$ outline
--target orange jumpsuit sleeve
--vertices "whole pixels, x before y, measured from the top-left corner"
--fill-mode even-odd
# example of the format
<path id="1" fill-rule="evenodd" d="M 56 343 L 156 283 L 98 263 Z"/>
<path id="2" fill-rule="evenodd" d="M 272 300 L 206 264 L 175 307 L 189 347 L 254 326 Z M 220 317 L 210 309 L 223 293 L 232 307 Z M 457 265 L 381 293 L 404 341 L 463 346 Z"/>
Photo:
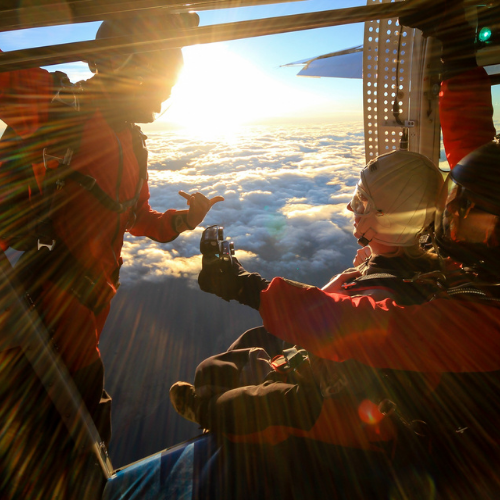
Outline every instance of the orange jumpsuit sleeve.
<path id="1" fill-rule="evenodd" d="M 147 182 L 144 182 L 141 192 L 137 207 L 136 216 L 136 221 L 134 225 L 129 231 L 133 236 L 145 236 L 162 243 L 168 242 L 174 240 L 179 234 L 173 227 L 173 218 L 178 211 L 170 209 L 163 213 L 153 210 L 149 204 L 149 200 L 150 194 Z"/>
<path id="2" fill-rule="evenodd" d="M 0 73 L 0 119 L 13 128 L 18 135 L 24 138 L 29 137 L 47 122 L 49 105 L 53 95 L 53 79 L 48 71 L 38 68 Z"/>
<path id="3" fill-rule="evenodd" d="M 494 138 L 496 133 L 492 120 L 493 110 L 491 95 L 491 82 L 485 70 L 481 67 L 477 67 L 442 82 L 439 103 L 444 146 L 449 164 L 452 169 L 463 157 Z"/>
<path id="4" fill-rule="evenodd" d="M 352 298 L 334 293 L 329 294 L 315 287 L 305 288 L 299 287 L 281 278 L 275 278 L 261 296 L 260 312 L 267 330 L 281 339 L 301 346 L 320 357 L 337 361 L 355 359 L 369 366 L 424 372 L 476 372 L 500 370 L 500 317 L 497 307 L 482 303 L 458 300 L 439 299 L 420 305 L 402 307 L 389 299 L 377 303 L 369 296 Z"/>

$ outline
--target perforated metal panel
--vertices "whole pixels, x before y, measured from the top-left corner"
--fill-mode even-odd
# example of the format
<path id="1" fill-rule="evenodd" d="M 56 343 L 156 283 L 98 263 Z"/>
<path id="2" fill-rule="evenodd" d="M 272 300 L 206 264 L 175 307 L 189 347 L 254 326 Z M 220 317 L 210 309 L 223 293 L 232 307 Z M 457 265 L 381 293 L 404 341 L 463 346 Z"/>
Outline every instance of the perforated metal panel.
<path id="1" fill-rule="evenodd" d="M 432 137 L 436 136 L 436 124 L 439 129 L 437 118 L 437 94 L 432 96 L 426 82 L 427 69 L 424 55 L 426 42 L 422 37 L 420 31 L 400 26 L 397 19 L 373 20 L 365 23 L 363 66 L 365 152 L 367 162 L 377 156 L 400 148 L 400 140 L 405 128 L 408 133 L 409 150 L 422 153 L 434 159 L 434 143 L 430 148 L 421 142 L 421 125 L 432 129 Z M 368 4 L 393 2 L 396 0 L 368 0 Z M 423 121 L 421 111 L 424 104 L 428 107 L 427 118 Z"/>

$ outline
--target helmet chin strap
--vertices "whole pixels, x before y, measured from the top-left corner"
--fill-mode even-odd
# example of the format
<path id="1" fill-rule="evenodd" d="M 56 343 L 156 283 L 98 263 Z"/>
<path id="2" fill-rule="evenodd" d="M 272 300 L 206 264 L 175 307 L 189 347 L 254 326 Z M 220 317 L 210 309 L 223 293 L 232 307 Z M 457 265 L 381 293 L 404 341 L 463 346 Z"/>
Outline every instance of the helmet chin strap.
<path id="1" fill-rule="evenodd" d="M 363 233 L 363 234 L 357 241 L 360 246 L 364 247 L 368 245 L 376 234 L 376 233 L 371 226 L 368 230 Z"/>
<path id="2" fill-rule="evenodd" d="M 360 246 L 364 247 L 368 245 L 369 244 L 371 240 L 369 240 L 363 236 L 357 240 L 357 242 Z"/>

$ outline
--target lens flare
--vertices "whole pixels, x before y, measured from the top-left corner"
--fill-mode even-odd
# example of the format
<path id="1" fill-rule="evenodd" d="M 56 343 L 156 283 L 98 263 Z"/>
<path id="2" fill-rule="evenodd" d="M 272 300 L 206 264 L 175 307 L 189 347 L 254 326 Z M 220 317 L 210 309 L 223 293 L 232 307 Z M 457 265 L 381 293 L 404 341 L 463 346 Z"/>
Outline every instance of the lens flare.
<path id="1" fill-rule="evenodd" d="M 358 407 L 358 414 L 362 422 L 372 425 L 379 423 L 385 416 L 378 410 L 378 406 L 374 403 L 369 400 L 363 400 Z"/>

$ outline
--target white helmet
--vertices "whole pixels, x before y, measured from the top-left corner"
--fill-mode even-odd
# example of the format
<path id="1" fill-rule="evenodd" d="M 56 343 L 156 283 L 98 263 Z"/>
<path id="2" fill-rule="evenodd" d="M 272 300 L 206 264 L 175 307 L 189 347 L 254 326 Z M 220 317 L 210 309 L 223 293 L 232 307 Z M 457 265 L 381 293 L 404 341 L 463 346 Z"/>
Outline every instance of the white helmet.
<path id="1" fill-rule="evenodd" d="M 436 200 L 443 184 L 443 176 L 437 167 L 426 157 L 417 153 L 398 150 L 380 156 L 369 162 L 361 172 L 360 179 L 350 205 L 358 220 L 356 232 L 360 236 L 358 242 L 364 246 L 373 241 L 392 246 L 411 246 L 417 244 L 419 235 L 433 220 L 436 208 Z"/>

